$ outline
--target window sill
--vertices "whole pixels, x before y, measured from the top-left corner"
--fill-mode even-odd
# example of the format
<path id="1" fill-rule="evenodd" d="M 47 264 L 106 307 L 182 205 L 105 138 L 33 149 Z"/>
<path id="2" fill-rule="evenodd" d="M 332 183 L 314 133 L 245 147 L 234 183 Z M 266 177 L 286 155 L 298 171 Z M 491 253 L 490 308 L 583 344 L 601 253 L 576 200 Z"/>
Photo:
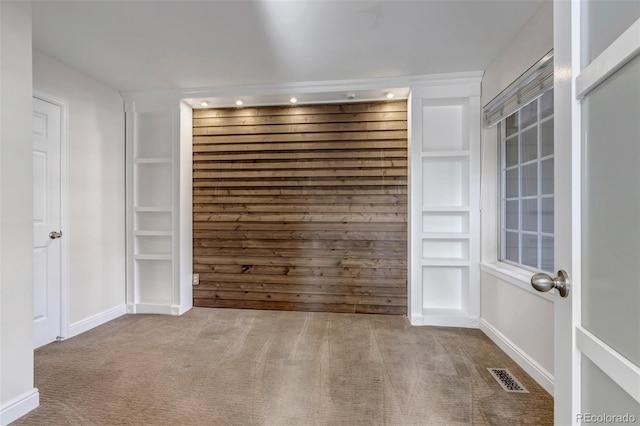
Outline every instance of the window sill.
<path id="1" fill-rule="evenodd" d="M 503 263 L 499 262 L 494 262 L 490 263 L 481 263 L 480 266 L 481 271 L 523 290 L 549 301 L 554 302 L 556 290 L 554 289 L 545 293 L 537 291 L 532 287 L 530 283 L 532 272 Z"/>

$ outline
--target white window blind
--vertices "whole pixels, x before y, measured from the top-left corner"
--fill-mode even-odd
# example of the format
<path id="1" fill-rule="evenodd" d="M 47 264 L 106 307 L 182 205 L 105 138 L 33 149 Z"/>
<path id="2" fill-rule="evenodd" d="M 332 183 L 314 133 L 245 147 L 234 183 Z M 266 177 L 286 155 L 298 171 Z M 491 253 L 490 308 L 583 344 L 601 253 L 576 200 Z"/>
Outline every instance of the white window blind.
<path id="1" fill-rule="evenodd" d="M 547 91 L 553 88 L 553 51 L 550 51 L 540 60 L 506 89 L 484 107 L 485 123 L 487 127 L 491 127 Z"/>

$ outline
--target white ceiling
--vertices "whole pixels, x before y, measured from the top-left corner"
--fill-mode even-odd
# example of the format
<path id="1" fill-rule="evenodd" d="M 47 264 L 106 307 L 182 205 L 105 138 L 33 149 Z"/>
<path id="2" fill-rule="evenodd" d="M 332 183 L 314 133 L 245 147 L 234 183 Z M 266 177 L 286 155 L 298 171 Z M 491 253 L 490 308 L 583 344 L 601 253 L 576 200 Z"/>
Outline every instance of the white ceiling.
<path id="1" fill-rule="evenodd" d="M 246 85 L 272 85 L 285 83 L 380 78 L 484 70 L 542 4 L 544 0 L 460 1 L 321 1 L 300 0 L 296 1 L 130 1 L 115 2 L 95 1 L 33 1 L 33 42 L 35 48 L 121 91 L 140 91 Z"/>

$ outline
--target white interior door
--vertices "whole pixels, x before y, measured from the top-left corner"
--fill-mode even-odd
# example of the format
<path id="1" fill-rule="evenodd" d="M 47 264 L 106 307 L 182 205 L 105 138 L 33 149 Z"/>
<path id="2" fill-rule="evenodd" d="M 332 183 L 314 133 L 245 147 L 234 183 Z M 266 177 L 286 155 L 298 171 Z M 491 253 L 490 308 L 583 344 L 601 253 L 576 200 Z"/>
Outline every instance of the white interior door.
<path id="1" fill-rule="evenodd" d="M 556 0 L 554 5 L 555 93 L 555 125 L 556 265 L 568 271 L 573 281 L 569 297 L 555 299 L 555 424 L 618 423 L 640 423 L 640 1 L 568 1 Z"/>
<path id="2" fill-rule="evenodd" d="M 34 239 L 33 263 L 34 271 L 34 348 L 53 342 L 61 334 L 61 166 L 61 107 L 34 97 L 33 102 L 33 231 Z"/>

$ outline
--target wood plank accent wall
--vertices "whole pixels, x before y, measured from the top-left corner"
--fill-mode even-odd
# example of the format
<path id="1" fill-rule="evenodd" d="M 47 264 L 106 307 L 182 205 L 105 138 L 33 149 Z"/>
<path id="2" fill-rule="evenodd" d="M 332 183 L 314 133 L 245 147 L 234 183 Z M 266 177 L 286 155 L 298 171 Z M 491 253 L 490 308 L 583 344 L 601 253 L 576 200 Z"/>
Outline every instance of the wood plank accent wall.
<path id="1" fill-rule="evenodd" d="M 194 272 L 200 274 L 200 285 L 194 288 L 194 306 L 367 313 L 406 314 L 407 286 L 407 101 L 386 101 L 362 103 L 194 110 L 193 180 Z"/>

